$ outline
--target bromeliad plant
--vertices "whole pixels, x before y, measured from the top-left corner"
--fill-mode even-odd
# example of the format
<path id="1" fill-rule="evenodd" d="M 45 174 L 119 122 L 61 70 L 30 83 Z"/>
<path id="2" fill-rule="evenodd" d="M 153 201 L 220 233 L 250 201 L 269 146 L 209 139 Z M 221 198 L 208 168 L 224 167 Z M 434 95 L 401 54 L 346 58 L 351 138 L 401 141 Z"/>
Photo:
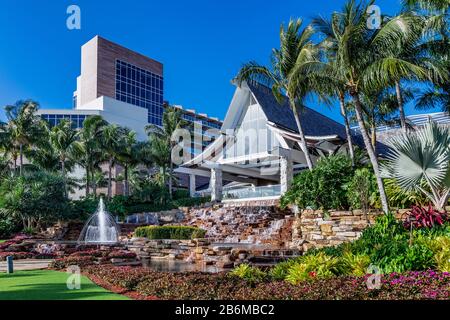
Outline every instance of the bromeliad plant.
<path id="1" fill-rule="evenodd" d="M 404 224 L 405 228 L 410 229 L 411 227 L 416 229 L 421 228 L 431 228 L 437 225 L 442 226 L 448 219 L 446 212 L 441 212 L 435 209 L 431 205 L 427 208 L 423 207 L 415 206 L 406 214 L 406 218 L 404 220 Z"/>
<path id="2" fill-rule="evenodd" d="M 450 128 L 442 127 L 433 122 L 429 122 L 424 128 L 414 133 L 405 133 L 390 139 L 388 143 L 391 148 L 391 151 L 386 162 L 383 166 L 384 176 L 394 179 L 403 190 L 410 191 L 419 191 L 427 196 L 437 210 L 442 210 L 449 199 L 450 191 Z"/>

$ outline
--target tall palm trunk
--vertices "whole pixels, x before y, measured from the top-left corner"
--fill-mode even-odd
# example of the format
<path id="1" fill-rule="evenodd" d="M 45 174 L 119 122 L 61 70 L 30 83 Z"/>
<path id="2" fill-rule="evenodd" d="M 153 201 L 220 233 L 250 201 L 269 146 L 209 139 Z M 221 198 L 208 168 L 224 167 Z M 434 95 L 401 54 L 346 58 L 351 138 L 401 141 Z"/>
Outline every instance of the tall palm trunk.
<path id="1" fill-rule="evenodd" d="M 23 146 L 22 142 L 19 146 L 20 150 L 20 170 L 19 168 L 20 172 L 19 171 L 20 175 L 21 176 L 22 176 L 23 170 Z"/>
<path id="2" fill-rule="evenodd" d="M 95 200 L 97 197 L 97 183 L 94 176 L 91 178 L 93 178 L 92 180 L 93 184 L 92 189 L 93 187 L 93 193 Z"/>
<path id="3" fill-rule="evenodd" d="M 111 200 L 112 194 L 112 162 L 113 162 L 112 158 L 110 158 L 108 164 L 108 199 Z"/>
<path id="4" fill-rule="evenodd" d="M 308 150 L 306 141 L 302 126 L 298 115 L 298 111 L 295 102 L 291 102 L 292 109 L 299 133 L 301 139 L 300 144 L 302 150 L 305 156 L 309 170 L 313 170 L 313 165 L 311 159 L 310 154 Z"/>
<path id="5" fill-rule="evenodd" d="M 124 168 L 124 177 L 125 175 L 124 184 L 124 192 L 125 196 L 129 196 L 129 191 L 128 174 L 128 167 L 127 164 Z"/>
<path id="6" fill-rule="evenodd" d="M 86 166 L 86 193 L 85 193 L 87 198 L 88 197 L 90 193 L 90 173 L 89 166 Z"/>
<path id="7" fill-rule="evenodd" d="M 400 120 L 401 125 L 402 129 L 406 134 L 407 131 L 406 120 L 404 108 L 404 104 L 403 97 L 401 91 L 401 86 L 399 81 L 396 81 L 395 83 L 396 93 L 398 104 Z"/>
<path id="8" fill-rule="evenodd" d="M 63 156 L 60 161 L 61 163 L 61 172 L 63 180 L 65 196 L 67 197 L 68 193 L 67 188 L 66 176 L 65 171 L 65 159 Z"/>
<path id="9" fill-rule="evenodd" d="M 351 158 L 352 166 L 354 167 L 355 165 L 354 152 L 353 144 L 350 127 L 345 106 L 345 97 L 343 92 L 339 92 L 339 96 L 340 108 L 341 114 L 344 120 L 345 127 L 348 145 L 350 158 Z"/>
<path id="10" fill-rule="evenodd" d="M 169 172 L 169 195 L 171 200 L 173 197 L 173 180 L 172 176 L 173 170 L 173 163 L 171 159 L 170 163 Z"/>
<path id="11" fill-rule="evenodd" d="M 376 134 L 376 127 L 374 121 L 372 121 L 371 126 L 371 143 L 374 150 L 376 150 L 377 135 Z"/>
<path id="12" fill-rule="evenodd" d="M 383 181 L 380 173 L 378 160 L 373 147 L 372 146 L 367 130 L 364 123 L 363 116 L 362 117 L 363 112 L 360 99 L 358 92 L 351 92 L 355 107 L 355 111 L 357 119 L 367 152 L 369 156 L 376 178 L 381 200 L 382 208 L 385 214 L 389 213 L 389 209 Z"/>

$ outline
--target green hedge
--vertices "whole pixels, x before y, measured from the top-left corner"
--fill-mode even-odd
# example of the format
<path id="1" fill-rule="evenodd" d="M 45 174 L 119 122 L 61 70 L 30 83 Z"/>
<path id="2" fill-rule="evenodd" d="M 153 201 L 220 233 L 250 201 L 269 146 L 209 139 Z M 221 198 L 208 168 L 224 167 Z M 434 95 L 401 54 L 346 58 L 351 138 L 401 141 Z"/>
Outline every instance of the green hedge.
<path id="1" fill-rule="evenodd" d="M 185 240 L 197 238 L 205 238 L 206 231 L 195 227 L 183 226 L 147 226 L 145 227 L 140 227 L 135 230 L 135 237 L 144 237 L 150 239 L 164 239 Z"/>
<path id="2" fill-rule="evenodd" d="M 181 207 L 189 207 L 198 206 L 211 201 L 211 198 L 209 197 L 201 197 L 197 198 L 183 198 L 175 200 L 173 202 L 174 207 L 178 208 Z"/>
<path id="3" fill-rule="evenodd" d="M 105 200 L 105 204 L 107 209 L 111 214 L 123 217 L 133 214 L 147 212 L 154 212 L 165 211 L 182 207 L 189 207 L 201 205 L 210 201 L 210 197 L 198 198 L 179 198 L 170 202 L 163 204 L 155 202 L 142 202 L 132 197 L 120 196 L 114 196 L 111 201 Z M 86 219 L 93 213 L 94 213 L 98 205 L 99 200 L 92 197 L 88 197 L 80 200 L 71 201 L 70 215 L 68 213 L 68 219 Z M 183 192 L 178 192 L 177 196 L 183 195 Z"/>

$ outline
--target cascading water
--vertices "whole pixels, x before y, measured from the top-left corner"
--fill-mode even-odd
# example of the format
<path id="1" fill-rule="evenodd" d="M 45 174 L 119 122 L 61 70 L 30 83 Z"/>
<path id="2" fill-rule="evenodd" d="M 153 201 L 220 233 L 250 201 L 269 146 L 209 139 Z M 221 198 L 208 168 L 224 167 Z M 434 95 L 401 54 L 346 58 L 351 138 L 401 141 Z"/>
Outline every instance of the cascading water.
<path id="1" fill-rule="evenodd" d="M 112 217 L 105 209 L 103 199 L 100 199 L 99 205 L 97 211 L 89 218 L 84 227 L 80 235 L 78 242 L 86 244 L 114 244 L 118 242 L 119 234 L 117 225 Z"/>

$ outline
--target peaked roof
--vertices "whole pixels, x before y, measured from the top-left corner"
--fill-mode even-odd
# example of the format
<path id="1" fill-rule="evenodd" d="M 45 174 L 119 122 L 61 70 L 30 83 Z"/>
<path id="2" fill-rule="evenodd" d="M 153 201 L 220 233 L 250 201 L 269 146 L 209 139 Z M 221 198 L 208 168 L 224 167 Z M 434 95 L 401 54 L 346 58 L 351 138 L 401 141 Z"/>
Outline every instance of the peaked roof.
<path id="1" fill-rule="evenodd" d="M 274 123 L 277 125 L 295 132 L 298 133 L 297 127 L 293 112 L 286 98 L 283 104 L 281 104 L 277 101 L 273 94 L 271 89 L 261 84 L 253 82 L 247 82 L 248 86 L 256 98 L 267 117 L 269 121 Z M 338 135 L 341 139 L 346 139 L 345 128 L 343 125 L 312 109 L 305 107 L 300 112 L 300 119 L 305 135 L 312 136 L 317 136 Z"/>
<path id="2" fill-rule="evenodd" d="M 292 110 L 286 97 L 281 105 L 274 96 L 272 90 L 266 86 L 253 81 L 248 81 L 247 85 L 256 98 L 261 107 L 265 113 L 269 121 L 274 123 L 279 126 L 292 131 L 298 133 L 297 125 Z M 342 140 L 347 140 L 347 138 L 344 125 L 308 107 L 304 107 L 300 112 L 300 119 L 305 135 L 310 136 L 317 136 L 338 135 Z M 360 147 L 365 149 L 364 143 L 361 134 L 352 133 L 353 141 Z M 378 154 L 387 155 L 389 148 L 378 141 L 376 147 Z"/>

